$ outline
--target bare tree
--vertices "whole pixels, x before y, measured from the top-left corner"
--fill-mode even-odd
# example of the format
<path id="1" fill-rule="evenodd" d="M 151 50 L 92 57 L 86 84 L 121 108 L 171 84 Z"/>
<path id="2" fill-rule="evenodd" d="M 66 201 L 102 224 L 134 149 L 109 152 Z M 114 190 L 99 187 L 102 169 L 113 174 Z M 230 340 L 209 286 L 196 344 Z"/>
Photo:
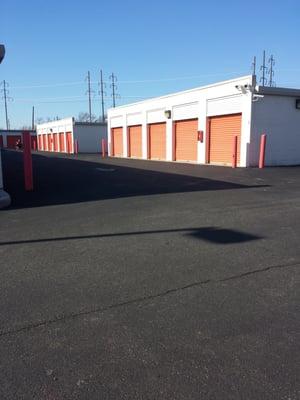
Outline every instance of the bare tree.
<path id="1" fill-rule="evenodd" d="M 77 116 L 76 121 L 81 122 L 90 122 L 90 117 L 89 113 L 85 112 L 81 112 L 78 114 L 78 118 Z M 94 122 L 98 122 L 98 121 L 97 117 L 93 114 L 91 116 L 91 121 Z"/>

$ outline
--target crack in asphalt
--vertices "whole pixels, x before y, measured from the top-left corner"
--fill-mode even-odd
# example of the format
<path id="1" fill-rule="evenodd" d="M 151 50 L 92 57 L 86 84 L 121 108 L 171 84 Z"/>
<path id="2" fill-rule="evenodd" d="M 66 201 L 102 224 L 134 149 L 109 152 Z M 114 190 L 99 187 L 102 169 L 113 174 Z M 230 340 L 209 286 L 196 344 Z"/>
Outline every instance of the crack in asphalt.
<path id="1" fill-rule="evenodd" d="M 80 311 L 76 313 L 71 313 L 67 315 L 58 316 L 55 318 L 46 320 L 36 323 L 29 324 L 20 328 L 4 330 L 0 331 L 0 337 L 19 333 L 51 324 L 74 319 L 79 317 L 96 313 L 102 313 L 109 310 L 131 305 L 167 296 L 171 294 L 207 284 L 216 284 L 244 278 L 253 275 L 277 269 L 292 267 L 300 265 L 299 261 L 291 263 L 288 263 L 280 265 L 274 265 L 259 269 L 253 270 L 247 272 L 221 279 L 210 279 L 194 282 L 184 286 L 169 289 L 165 291 L 156 294 L 140 297 L 126 301 L 112 304 L 105 307 L 94 308 L 94 309 Z"/>

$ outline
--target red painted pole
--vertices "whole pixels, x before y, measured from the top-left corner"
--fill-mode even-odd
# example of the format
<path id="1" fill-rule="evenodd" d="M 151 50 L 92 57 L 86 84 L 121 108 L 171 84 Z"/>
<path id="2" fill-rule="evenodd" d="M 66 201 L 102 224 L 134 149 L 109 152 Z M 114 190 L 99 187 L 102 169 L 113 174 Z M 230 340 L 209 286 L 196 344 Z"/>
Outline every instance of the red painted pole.
<path id="1" fill-rule="evenodd" d="M 233 137 L 233 142 L 232 159 L 232 168 L 236 168 L 237 166 L 237 159 L 238 137 L 239 136 L 235 135 Z"/>
<path id="2" fill-rule="evenodd" d="M 30 132 L 26 131 L 25 130 L 22 134 L 23 138 L 23 152 L 24 172 L 24 176 L 25 190 L 28 191 L 32 191 L 33 189 L 33 175 L 32 164 L 31 143 L 31 139 Z"/>
<path id="3" fill-rule="evenodd" d="M 33 139 L 33 150 L 36 151 L 37 149 L 37 144 L 35 136 Z"/>
<path id="4" fill-rule="evenodd" d="M 105 156 L 105 139 L 103 139 L 101 140 L 102 154 L 103 159 Z"/>
<path id="5" fill-rule="evenodd" d="M 266 140 L 266 134 L 262 134 L 261 137 L 260 146 L 259 163 L 259 168 L 264 168 L 265 166 L 265 158 Z"/>
<path id="6" fill-rule="evenodd" d="M 79 146 L 78 139 L 75 139 L 74 142 L 74 153 L 77 154 L 78 154 L 79 150 Z"/>

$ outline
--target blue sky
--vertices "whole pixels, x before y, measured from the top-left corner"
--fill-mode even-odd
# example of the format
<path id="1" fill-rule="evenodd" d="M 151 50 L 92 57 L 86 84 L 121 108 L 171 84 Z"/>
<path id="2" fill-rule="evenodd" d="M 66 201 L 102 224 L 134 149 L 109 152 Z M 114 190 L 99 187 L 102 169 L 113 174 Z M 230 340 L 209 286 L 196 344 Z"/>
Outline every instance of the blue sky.
<path id="1" fill-rule="evenodd" d="M 8 103 L 11 128 L 31 124 L 31 106 L 35 106 L 37 117 L 47 118 L 73 116 L 88 109 L 85 78 L 87 71 L 91 70 L 92 86 L 96 94 L 93 100 L 93 112 L 98 115 L 101 111 L 98 92 L 99 69 L 103 69 L 105 81 L 113 71 L 118 76 L 118 92 L 121 96 L 116 104 L 124 104 L 146 97 L 156 96 L 250 73 L 251 60 L 255 54 L 260 65 L 263 49 L 276 58 L 275 79 L 277 86 L 300 87 L 300 54 L 299 50 L 300 36 L 300 0 L 272 1 L 203 1 L 189 0 L 184 1 L 154 0 L 145 2 L 134 0 L 107 2 L 93 0 L 79 1 L 52 0 L 51 2 L 2 0 L 0 7 L 0 41 L 6 45 L 7 51 L 6 57 L 0 68 L 0 79 L 9 82 L 10 95 L 14 100 Z M 3 104 L 2 98 L 0 104 L 0 128 L 5 126 Z M 106 106 L 111 107 L 110 90 L 108 82 Z"/>

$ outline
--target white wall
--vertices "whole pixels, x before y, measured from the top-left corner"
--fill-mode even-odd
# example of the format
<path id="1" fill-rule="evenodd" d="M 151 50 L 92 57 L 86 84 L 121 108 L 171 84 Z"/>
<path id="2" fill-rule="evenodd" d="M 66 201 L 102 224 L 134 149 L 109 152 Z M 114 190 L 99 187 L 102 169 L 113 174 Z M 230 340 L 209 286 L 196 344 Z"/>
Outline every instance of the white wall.
<path id="1" fill-rule="evenodd" d="M 73 132 L 74 118 L 70 117 L 68 118 L 52 121 L 45 123 L 37 125 L 37 135 L 51 134 L 56 133 L 62 133 L 71 132 L 73 136 Z M 64 135 L 65 145 L 64 144 L 65 151 L 65 153 L 67 148 L 66 143 L 66 135 Z M 58 139 L 58 151 L 61 151 L 60 147 L 60 143 Z M 43 145 L 43 138 L 42 140 L 42 147 Z M 52 148 L 53 146 L 53 141 L 52 142 Z M 53 136 L 52 137 L 53 140 Z"/>
<path id="2" fill-rule="evenodd" d="M 267 137 L 265 164 L 270 166 L 283 165 L 291 165 L 300 164 L 300 110 L 295 109 L 295 97 L 266 95 L 253 104 L 253 112 L 251 139 L 251 145 L 249 149 L 249 158 L 251 166 L 258 166 L 260 137 L 262 133 L 266 133 Z"/>
<path id="3" fill-rule="evenodd" d="M 102 151 L 101 146 L 101 139 L 107 139 L 107 128 L 106 124 L 92 125 L 87 124 L 83 125 L 75 123 L 74 128 L 74 140 L 77 139 L 79 146 L 79 153 L 99 153 Z"/>
<path id="4" fill-rule="evenodd" d="M 108 110 L 108 136 L 109 150 L 111 147 L 111 127 L 123 127 L 123 146 L 124 152 L 123 156 L 127 157 L 127 141 L 126 134 L 128 125 L 141 124 L 143 128 L 142 141 L 142 150 L 143 158 L 147 157 L 147 144 L 146 125 L 150 123 L 161 122 L 167 122 L 167 133 L 166 160 L 171 161 L 172 159 L 173 138 L 172 131 L 173 121 L 181 119 L 187 119 L 198 118 L 198 129 L 204 131 L 204 143 L 198 142 L 198 163 L 205 163 L 205 153 L 206 145 L 205 141 L 206 133 L 206 121 L 208 116 L 242 112 L 241 162 L 241 166 L 245 166 L 248 164 L 247 155 L 247 150 L 249 146 L 251 122 L 251 93 L 242 94 L 236 87 L 236 85 L 253 85 L 253 76 L 244 77 L 207 86 L 168 95 L 140 102 L 114 108 Z M 171 109 L 171 119 L 166 118 L 164 112 Z"/>

